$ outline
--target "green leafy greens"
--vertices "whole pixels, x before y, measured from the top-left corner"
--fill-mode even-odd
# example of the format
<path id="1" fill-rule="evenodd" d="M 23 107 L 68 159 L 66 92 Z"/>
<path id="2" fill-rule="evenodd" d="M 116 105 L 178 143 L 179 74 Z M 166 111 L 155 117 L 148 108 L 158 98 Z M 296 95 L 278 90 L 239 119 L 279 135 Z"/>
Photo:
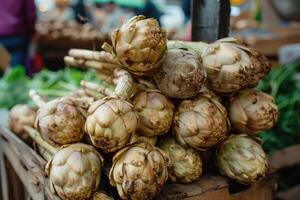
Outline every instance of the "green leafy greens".
<path id="1" fill-rule="evenodd" d="M 79 87 L 81 80 L 85 80 L 92 81 L 96 83 L 102 83 L 102 81 L 93 70 L 85 71 L 81 71 L 77 69 L 71 68 L 66 68 L 62 70 L 56 72 L 45 69 L 35 75 L 32 79 L 26 75 L 24 67 L 21 66 L 10 69 L 0 80 L 0 108 L 4 108 L 9 109 L 15 105 L 21 103 L 25 103 L 32 104 L 32 103 L 28 95 L 29 90 L 33 89 L 37 90 L 39 94 L 47 96 L 51 99 L 60 96 L 64 96 L 68 94 L 73 90 Z"/>

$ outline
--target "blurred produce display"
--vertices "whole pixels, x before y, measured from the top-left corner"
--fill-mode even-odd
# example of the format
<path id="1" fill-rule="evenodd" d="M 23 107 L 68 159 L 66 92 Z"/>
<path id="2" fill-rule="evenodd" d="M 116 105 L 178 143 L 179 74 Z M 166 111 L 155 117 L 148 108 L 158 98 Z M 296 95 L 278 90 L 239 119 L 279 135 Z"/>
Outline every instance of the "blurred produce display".
<path id="1" fill-rule="evenodd" d="M 48 21 L 42 22 L 42 21 L 37 23 L 36 28 L 36 35 L 35 39 L 36 43 L 36 49 L 37 53 L 41 55 L 46 65 L 51 69 L 55 69 L 60 68 L 63 64 L 63 58 L 67 53 L 70 48 L 78 48 L 94 50 L 99 49 L 104 42 L 110 43 L 110 39 L 108 34 L 102 32 L 96 28 L 90 23 L 80 24 L 74 21 Z"/>
<path id="2" fill-rule="evenodd" d="M 51 46 L 60 47 L 67 47 L 72 48 L 79 47 L 83 48 L 87 47 L 91 48 L 93 44 L 101 44 L 110 41 L 110 39 L 108 35 L 104 33 L 93 27 L 93 25 L 89 23 L 86 23 L 82 25 L 74 21 L 46 21 L 37 23 L 36 28 L 37 34 L 36 39 L 39 44 L 46 44 L 51 47 Z"/>

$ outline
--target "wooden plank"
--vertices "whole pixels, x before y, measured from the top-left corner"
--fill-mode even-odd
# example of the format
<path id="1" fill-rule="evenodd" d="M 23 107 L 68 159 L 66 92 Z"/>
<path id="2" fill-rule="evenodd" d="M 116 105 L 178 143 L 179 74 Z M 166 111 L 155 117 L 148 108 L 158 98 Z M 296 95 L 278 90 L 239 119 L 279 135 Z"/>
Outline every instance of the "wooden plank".
<path id="1" fill-rule="evenodd" d="M 33 171 L 26 171 L 29 170 L 22 161 L 18 158 L 18 155 L 12 147 L 11 149 L 9 143 L 4 143 L 3 147 L 4 151 L 8 158 L 10 158 L 9 161 L 14 169 L 15 169 L 22 182 L 23 182 L 26 189 L 30 195 L 34 200 L 43 199 L 44 199 L 44 195 L 42 191 L 43 189 L 41 184 L 38 184 L 38 179 L 37 174 L 36 172 L 36 176 L 31 175 L 34 171 L 34 166 L 32 166 L 28 167 Z M 26 159 L 30 160 L 27 155 L 22 155 L 24 156 L 28 157 Z M 40 178 L 44 177 L 42 175 Z M 43 182 L 42 180 L 39 182 Z"/>
<path id="2" fill-rule="evenodd" d="M 37 153 L 7 129 L 7 127 L 0 126 L 1 140 L 4 153 L 13 167 L 33 200 L 41 200 L 46 198 L 44 197 L 51 197 L 51 199 L 59 199 L 58 197 L 52 194 L 47 186 L 49 180 L 45 176 L 44 171 L 44 167 L 46 163 Z"/>
<path id="3" fill-rule="evenodd" d="M 205 175 L 198 180 L 192 183 L 188 184 L 169 184 L 165 185 L 161 193 L 161 195 L 156 199 L 159 200 L 177 200 L 181 199 L 188 200 L 230 200 L 230 195 L 228 189 L 228 185 L 224 178 L 221 177 L 217 175 L 214 176 L 210 175 Z"/>
<path id="4" fill-rule="evenodd" d="M 24 186 L 20 180 L 19 176 L 16 173 L 14 169 L 11 165 L 7 160 L 5 156 L 4 158 L 5 163 L 7 170 L 7 182 L 9 190 L 9 199 L 17 199 L 15 200 L 21 199 L 19 200 L 24 199 L 25 194 L 26 192 Z"/>
<path id="5" fill-rule="evenodd" d="M 248 189 L 246 189 L 241 192 L 235 194 L 231 194 L 231 196 L 230 200 L 273 200 L 276 189 L 276 178 L 275 174 L 271 174 L 264 179 L 256 183 L 251 185 Z"/>
<path id="6" fill-rule="evenodd" d="M 295 186 L 292 188 L 286 191 L 280 192 L 275 196 L 279 198 L 279 199 L 286 200 L 297 200 L 299 199 L 300 191 L 300 185 L 296 185 L 298 186 Z"/>
<path id="7" fill-rule="evenodd" d="M 270 160 L 270 165 L 276 169 L 281 169 L 279 168 L 287 167 L 300 163 L 300 145 L 295 145 L 293 146 L 287 147 L 281 150 L 275 152 L 271 155 Z"/>
<path id="8" fill-rule="evenodd" d="M 7 173 L 5 165 L 4 155 L 3 148 L 2 140 L 0 138 L 0 164 L 1 170 L 0 174 L 1 178 L 1 191 L 2 199 L 5 200 L 9 200 L 8 191 L 9 191 L 8 188 Z"/>

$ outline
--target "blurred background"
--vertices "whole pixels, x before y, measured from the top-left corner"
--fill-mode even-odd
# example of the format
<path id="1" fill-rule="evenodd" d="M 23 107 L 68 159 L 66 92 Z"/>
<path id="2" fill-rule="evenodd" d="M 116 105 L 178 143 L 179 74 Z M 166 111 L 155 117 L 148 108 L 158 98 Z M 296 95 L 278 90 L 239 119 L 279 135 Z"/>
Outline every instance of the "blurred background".
<path id="1" fill-rule="evenodd" d="M 45 66 L 55 69 L 63 66 L 62 59 L 68 49 L 72 48 L 99 49 L 104 41 L 110 42 L 109 34 L 117 27 L 134 15 L 143 15 L 156 18 L 168 31 L 168 39 L 191 40 L 191 0 L 34 0 L 20 0 L 14 1 L 4 0 L 0 8 L 0 43 L 11 55 L 10 66 L 22 65 L 26 66 L 27 72 L 31 73 Z M 255 48 L 274 60 L 284 64 L 293 61 L 299 54 L 299 46 L 295 45 L 287 46 L 286 45 L 300 43 L 300 24 L 296 21 L 300 20 L 298 9 L 300 5 L 300 1 L 294 0 L 283 1 L 277 0 L 231 0 L 231 14 L 230 35 L 238 38 L 248 45 Z"/>
<path id="2" fill-rule="evenodd" d="M 156 18 L 167 31 L 169 40 L 191 40 L 191 0 L 34 0 L 1 0 L 0 11 L 0 72 L 2 77 L 0 81 L 0 108 L 10 108 L 15 104 L 26 102 L 29 78 L 39 71 L 44 70 L 31 82 L 47 89 L 50 93 L 50 88 L 63 78 L 65 82 L 82 79 L 81 75 L 76 72 L 65 71 L 53 72 L 64 68 L 63 58 L 70 48 L 79 48 L 95 50 L 100 50 L 103 42 L 110 42 L 110 33 L 131 17 L 137 15 Z M 279 180 L 278 189 L 283 192 L 297 187 L 295 191 L 300 193 L 300 164 L 295 164 L 295 156 L 299 161 L 300 149 L 300 77 L 299 73 L 300 65 L 300 0 L 231 0 L 230 36 L 236 37 L 249 46 L 261 52 L 271 59 L 274 68 L 266 80 L 259 85 L 260 89 L 272 94 L 276 99 L 279 106 L 281 115 L 278 123 L 275 128 L 261 134 L 265 149 L 270 155 L 285 148 L 294 148 L 292 153 L 288 152 L 278 157 L 273 161 L 279 170 Z M 289 163 L 289 158 L 294 161 Z"/>

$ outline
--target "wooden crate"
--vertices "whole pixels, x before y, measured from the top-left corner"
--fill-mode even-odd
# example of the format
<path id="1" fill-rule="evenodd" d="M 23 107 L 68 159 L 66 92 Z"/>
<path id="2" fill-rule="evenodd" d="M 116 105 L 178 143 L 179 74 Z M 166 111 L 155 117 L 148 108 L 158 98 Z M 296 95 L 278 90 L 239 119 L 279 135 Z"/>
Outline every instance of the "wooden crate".
<path id="1" fill-rule="evenodd" d="M 231 189 L 228 180 L 218 175 L 205 175 L 198 180 L 190 184 L 166 184 L 157 200 L 178 200 L 182 199 L 187 200 L 272 200 L 274 196 L 276 181 L 275 174 L 271 174 L 266 178 L 236 193 L 230 193 Z M 27 191 L 29 197 L 30 197 L 34 200 L 40 200 L 45 199 L 56 200 L 60 199 L 56 195 L 52 194 L 49 189 L 48 180 L 44 173 L 45 160 L 39 155 L 29 146 L 22 141 L 11 132 L 4 123 L 0 125 L 0 129 L 1 155 L 5 157 L 9 162 Z M 3 164 L 1 168 L 2 180 L 3 200 L 14 200 L 8 197 L 12 191 L 11 188 L 7 188 L 10 181 L 16 182 L 18 180 L 7 180 L 6 177 L 8 170 L 11 174 L 10 169 L 6 169 Z M 5 113 L 0 114 L 0 119 L 5 122 L 4 117 Z M 2 158 L 2 163 L 4 163 Z"/>

